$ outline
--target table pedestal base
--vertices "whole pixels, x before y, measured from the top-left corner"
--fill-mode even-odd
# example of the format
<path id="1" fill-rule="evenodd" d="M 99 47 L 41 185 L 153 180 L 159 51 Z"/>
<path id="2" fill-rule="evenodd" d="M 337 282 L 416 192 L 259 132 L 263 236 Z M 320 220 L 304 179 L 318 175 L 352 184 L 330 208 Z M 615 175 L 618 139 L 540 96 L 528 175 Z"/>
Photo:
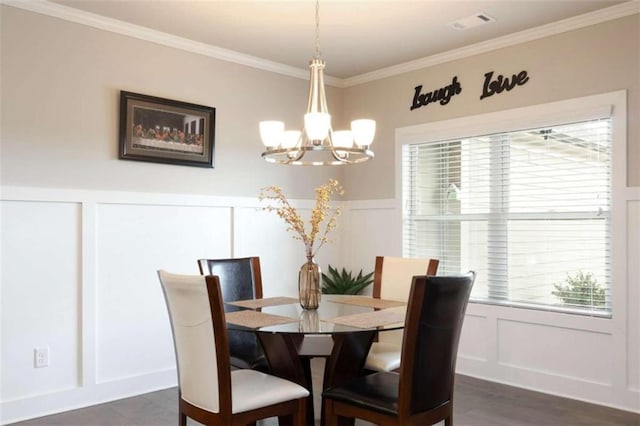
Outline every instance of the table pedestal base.
<path id="1" fill-rule="evenodd" d="M 290 334 L 261 332 L 257 333 L 262 345 L 272 373 L 277 376 L 297 383 L 308 389 L 310 393 L 307 404 L 307 416 L 309 425 L 314 425 L 313 391 L 310 359 L 314 357 L 327 357 L 324 374 L 323 389 L 343 384 L 350 380 L 363 374 L 363 369 L 367 356 L 375 335 L 376 331 L 358 331 L 349 333 L 337 333 L 331 336 L 333 341 L 333 347 L 329 353 L 328 339 L 321 336 L 309 338 L 299 334 Z M 324 425 L 324 413 L 321 413 L 321 424 Z"/>

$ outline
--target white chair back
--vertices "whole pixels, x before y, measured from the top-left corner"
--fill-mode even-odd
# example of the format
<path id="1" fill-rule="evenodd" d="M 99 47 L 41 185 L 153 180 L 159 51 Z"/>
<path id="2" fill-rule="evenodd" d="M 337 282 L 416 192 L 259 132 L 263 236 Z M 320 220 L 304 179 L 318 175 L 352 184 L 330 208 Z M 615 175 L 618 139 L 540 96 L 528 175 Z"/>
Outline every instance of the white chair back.
<path id="1" fill-rule="evenodd" d="M 404 302 L 408 302 L 413 276 L 422 276 L 426 275 L 431 259 L 391 257 L 383 256 L 382 268 L 380 280 L 380 299 L 396 300 Z M 380 333 L 378 338 L 380 343 L 394 345 L 400 347 L 402 343 L 403 332 L 400 330 Z"/>
<path id="2" fill-rule="evenodd" d="M 218 371 L 215 340 L 208 294 L 204 276 L 192 276 L 172 274 L 160 270 L 158 273 L 165 297 L 172 327 L 174 343 L 177 361 L 179 384 L 182 398 L 193 405 L 212 412 L 218 413 L 220 409 L 218 385 Z"/>
<path id="3" fill-rule="evenodd" d="M 383 299 L 395 300 L 408 302 L 412 281 L 412 277 L 418 275 L 426 275 L 430 259 L 419 259 L 409 258 L 389 257 L 385 256 L 383 260 L 380 291 L 380 297 Z"/>

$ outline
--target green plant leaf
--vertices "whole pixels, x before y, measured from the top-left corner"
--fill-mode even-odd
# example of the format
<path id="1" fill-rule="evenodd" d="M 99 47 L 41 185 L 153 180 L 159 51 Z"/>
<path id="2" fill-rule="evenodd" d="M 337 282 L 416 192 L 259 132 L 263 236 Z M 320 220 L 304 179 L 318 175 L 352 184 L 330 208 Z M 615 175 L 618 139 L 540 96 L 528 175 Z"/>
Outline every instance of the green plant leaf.
<path id="1" fill-rule="evenodd" d="M 553 283 L 555 289 L 552 294 L 560 299 L 564 305 L 583 306 L 598 308 L 605 308 L 605 289 L 598 283 L 592 273 L 585 273 L 579 270 L 573 277 L 567 273 L 564 283 Z"/>
<path id="2" fill-rule="evenodd" d="M 338 294 L 353 295 L 358 294 L 365 288 L 373 282 L 373 272 L 362 276 L 362 269 L 355 278 L 352 272 L 348 271 L 344 268 L 340 271 L 328 264 L 328 274 L 322 273 L 323 284 L 322 287 L 322 293 L 327 294 Z"/>

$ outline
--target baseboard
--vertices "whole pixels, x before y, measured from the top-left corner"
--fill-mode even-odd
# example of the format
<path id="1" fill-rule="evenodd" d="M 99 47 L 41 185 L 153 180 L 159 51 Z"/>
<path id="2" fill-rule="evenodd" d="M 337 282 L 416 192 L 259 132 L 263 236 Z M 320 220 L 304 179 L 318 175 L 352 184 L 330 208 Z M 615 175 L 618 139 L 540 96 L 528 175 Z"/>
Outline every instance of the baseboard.
<path id="1" fill-rule="evenodd" d="M 577 383 L 569 383 L 560 390 L 556 385 L 554 389 L 539 384 L 548 381 L 541 377 L 537 381 L 529 380 L 522 382 L 505 378 L 509 373 L 504 371 L 497 371 L 495 375 L 475 368 L 471 368 L 467 365 L 457 369 L 456 374 L 471 377 L 477 379 L 546 394 L 596 405 L 620 410 L 640 414 L 640 393 L 629 388 L 625 391 L 615 390 L 616 394 L 614 396 L 612 387 L 591 383 L 590 387 L 601 387 L 601 393 L 611 395 L 610 399 L 606 400 L 590 398 L 585 395 L 580 395 L 567 389 L 585 385 L 582 381 L 576 380 Z M 573 382 L 566 377 L 555 377 L 556 382 Z M 460 367 L 461 361 L 459 358 L 458 367 Z M 467 363 L 473 360 L 466 359 Z M 533 385 L 530 383 L 538 383 L 538 385 Z"/>
<path id="2" fill-rule="evenodd" d="M 116 380 L 88 386 L 80 386 L 76 388 L 25 397 L 13 400 L 3 401 L 0 407 L 0 425 L 6 425 L 21 421 L 91 406 L 176 386 L 178 381 L 175 368 L 162 371 Z"/>

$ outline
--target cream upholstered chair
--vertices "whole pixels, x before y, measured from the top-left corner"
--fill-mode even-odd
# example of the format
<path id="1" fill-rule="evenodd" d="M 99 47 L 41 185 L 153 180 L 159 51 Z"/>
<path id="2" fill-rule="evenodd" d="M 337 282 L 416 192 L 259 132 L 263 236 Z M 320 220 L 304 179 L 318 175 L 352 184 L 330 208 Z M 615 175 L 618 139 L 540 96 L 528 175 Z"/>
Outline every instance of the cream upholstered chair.
<path id="1" fill-rule="evenodd" d="M 227 332 L 218 276 L 192 276 L 171 274 L 165 271 L 158 271 L 168 309 L 172 328 L 178 370 L 179 392 L 179 425 L 186 426 L 187 416 L 205 425 L 246 425 L 268 417 L 279 416 L 283 423 L 301 425 L 305 423 L 307 390 L 298 384 L 254 370 L 244 369 L 231 371 Z"/>
<path id="2" fill-rule="evenodd" d="M 438 259 L 406 258 L 383 256 L 378 256 L 375 263 L 373 297 L 384 299 L 408 302 L 409 295 L 413 276 L 422 275 L 435 275 L 439 264 Z M 400 365 L 402 338 L 402 330 L 379 333 L 377 341 L 373 343 L 365 364 L 365 369 L 379 371 L 390 371 L 398 369 Z"/>

